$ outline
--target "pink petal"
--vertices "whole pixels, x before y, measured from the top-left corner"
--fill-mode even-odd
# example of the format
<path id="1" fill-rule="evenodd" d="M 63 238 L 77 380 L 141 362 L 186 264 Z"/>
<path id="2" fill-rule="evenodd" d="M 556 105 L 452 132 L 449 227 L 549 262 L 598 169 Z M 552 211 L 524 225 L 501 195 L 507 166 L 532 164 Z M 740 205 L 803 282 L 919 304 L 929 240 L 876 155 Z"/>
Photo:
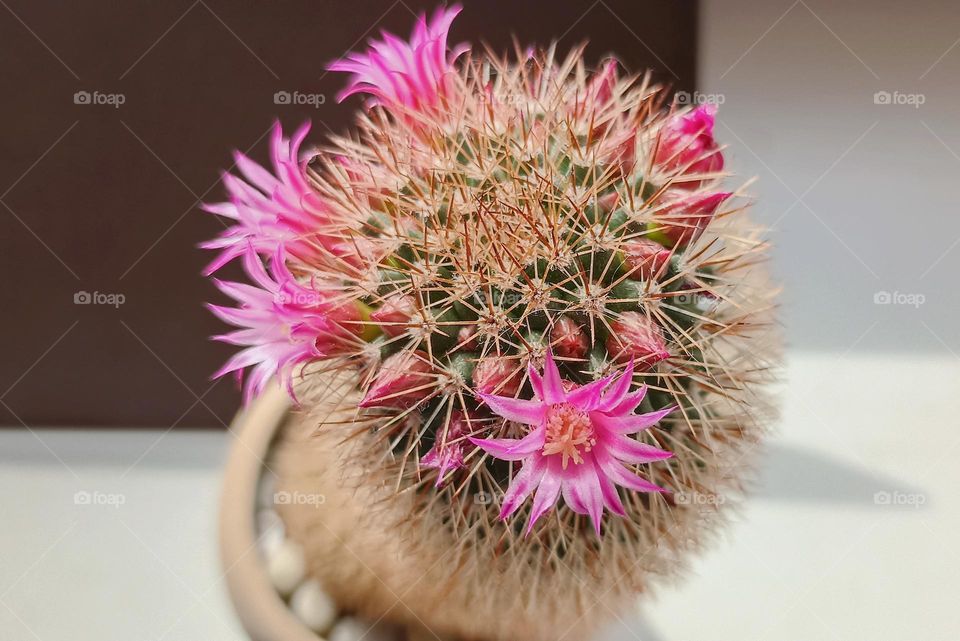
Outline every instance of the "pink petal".
<path id="1" fill-rule="evenodd" d="M 602 401 L 597 409 L 602 411 L 606 411 L 620 403 L 629 391 L 632 381 L 634 370 L 634 360 L 632 357 L 627 366 L 623 371 L 615 383 L 604 393 Z M 641 388 L 645 393 L 645 386 Z"/>
<path id="2" fill-rule="evenodd" d="M 598 470 L 598 477 L 605 506 L 612 512 L 622 517 L 626 515 L 622 502 L 617 491 L 616 486 L 610 478 L 604 473 Z"/>
<path id="3" fill-rule="evenodd" d="M 566 470 L 567 474 L 563 481 L 563 491 L 564 497 L 577 513 L 588 514 L 598 536 L 600 535 L 604 502 L 596 467 L 592 456 L 584 456 L 584 462 Z"/>
<path id="4" fill-rule="evenodd" d="M 600 450 L 594 450 L 595 458 L 601 470 L 610 480 L 619 485 L 635 491 L 644 492 L 665 492 L 668 491 L 632 473 L 625 467 L 608 454 Z"/>
<path id="5" fill-rule="evenodd" d="M 605 431 L 614 434 L 634 434 L 657 424 L 666 416 L 675 410 L 675 405 L 667 408 L 646 414 L 634 415 L 612 416 L 606 413 L 596 412 L 590 412 L 591 420 Z"/>
<path id="6" fill-rule="evenodd" d="M 647 393 L 647 386 L 643 385 L 632 393 L 625 395 L 623 399 L 617 404 L 608 410 L 602 410 L 612 416 L 621 416 L 631 414 L 641 404 Z"/>
<path id="7" fill-rule="evenodd" d="M 601 401 L 601 393 L 604 388 L 608 386 L 613 379 L 614 375 L 610 375 L 587 384 L 566 393 L 566 401 L 583 411 L 590 411 L 597 407 Z"/>
<path id="8" fill-rule="evenodd" d="M 545 435 L 545 428 L 539 428 L 521 439 L 480 439 L 469 437 L 470 442 L 496 458 L 507 461 L 513 461 L 520 460 L 535 453 L 543 447 Z"/>
<path id="9" fill-rule="evenodd" d="M 479 397 L 496 414 L 508 420 L 523 424 L 537 426 L 543 423 L 548 406 L 539 401 L 513 398 L 479 393 Z"/>
<path id="10" fill-rule="evenodd" d="M 544 400 L 543 379 L 539 372 L 538 372 L 531 363 L 528 367 L 528 375 L 534 392 L 537 398 Z"/>
<path id="11" fill-rule="evenodd" d="M 600 444 L 608 453 L 620 460 L 630 463 L 646 463 L 671 458 L 673 453 L 640 442 L 628 436 L 608 434 L 600 438 Z"/>
<path id="12" fill-rule="evenodd" d="M 561 489 L 561 477 L 553 472 L 552 466 L 547 469 L 542 479 L 535 495 L 529 520 L 527 525 L 525 534 L 529 535 L 534 525 L 541 517 L 544 514 L 555 506 Z"/>
<path id="13" fill-rule="evenodd" d="M 546 356 L 544 367 L 543 380 L 543 399 L 547 404 L 552 404 L 564 402 L 566 395 L 562 383 L 562 378 L 553 357 L 552 350 L 548 350 Z"/>
<path id="14" fill-rule="evenodd" d="M 519 472 L 512 480 L 504 496 L 499 518 L 504 520 L 513 514 L 541 481 L 546 471 L 546 465 L 543 457 L 535 456 L 526 461 Z"/>

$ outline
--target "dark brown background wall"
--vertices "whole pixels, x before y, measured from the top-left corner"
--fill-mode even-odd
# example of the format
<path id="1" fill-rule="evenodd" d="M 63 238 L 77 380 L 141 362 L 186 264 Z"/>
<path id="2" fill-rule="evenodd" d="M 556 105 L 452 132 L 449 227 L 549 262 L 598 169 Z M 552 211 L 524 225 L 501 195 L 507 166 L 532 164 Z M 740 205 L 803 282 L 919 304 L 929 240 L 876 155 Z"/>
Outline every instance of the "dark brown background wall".
<path id="1" fill-rule="evenodd" d="M 232 166 L 231 149 L 248 150 L 256 159 L 266 159 L 267 133 L 275 117 L 291 128 L 309 117 L 314 123 L 314 138 L 346 127 L 357 100 L 338 106 L 333 99 L 344 78 L 323 72 L 324 65 L 383 29 L 407 35 L 415 14 L 435 4 L 408 0 L 295 1 L 71 2 L 47 3 L 5 0 L 0 15 L 3 134 L 0 140 L 0 266 L 2 270 L 0 388 L 0 425 L 212 426 L 228 421 L 240 399 L 232 380 L 210 383 L 209 376 L 232 351 L 206 338 L 223 328 L 201 307 L 216 291 L 198 274 L 210 256 L 195 247 L 223 228 L 213 217 L 197 210 L 198 202 L 221 199 L 220 172 Z M 632 69 L 655 68 L 660 80 L 690 91 L 694 80 L 696 4 L 689 1 L 598 0 L 594 2 L 470 1 L 453 28 L 453 42 L 486 40 L 498 48 L 508 47 L 512 32 L 523 42 L 544 43 L 557 36 L 565 47 L 590 38 L 589 62 L 615 51 Z M 319 108 L 274 104 L 276 91 L 298 91 L 327 97 Z M 76 304 L 80 292 L 123 296 L 122 305 Z M 92 102 L 107 100 L 123 104 L 84 104 L 75 93 L 88 92 Z"/>

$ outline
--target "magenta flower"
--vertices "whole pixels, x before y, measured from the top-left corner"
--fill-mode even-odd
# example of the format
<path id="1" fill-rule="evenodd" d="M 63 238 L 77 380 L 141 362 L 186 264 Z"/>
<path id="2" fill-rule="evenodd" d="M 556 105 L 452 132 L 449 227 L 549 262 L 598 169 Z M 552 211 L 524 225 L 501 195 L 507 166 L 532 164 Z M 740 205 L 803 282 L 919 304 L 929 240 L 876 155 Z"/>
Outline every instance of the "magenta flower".
<path id="1" fill-rule="evenodd" d="M 712 104 L 697 108 L 687 113 L 674 115 L 663 126 L 654 158 L 654 162 L 666 170 L 684 174 L 710 174 L 722 170 L 724 163 L 723 155 L 713 137 L 716 109 Z M 700 185 L 700 181 L 684 181 L 676 179 L 677 185 L 689 188 L 695 188 Z"/>
<path id="2" fill-rule="evenodd" d="M 240 329 L 212 338 L 231 344 L 245 347 L 232 357 L 214 374 L 213 379 L 235 372 L 239 380 L 243 369 L 252 368 L 245 383 L 244 401 L 248 402 L 262 391 L 271 377 L 277 374 L 292 396 L 292 377 L 295 366 L 307 361 L 323 357 L 347 348 L 358 325 L 340 325 L 345 321 L 357 321 L 360 315 L 352 305 L 340 306 L 331 303 L 316 289 L 299 283 L 286 266 L 282 247 L 274 254 L 269 273 L 255 249 L 251 244 L 243 254 L 243 266 L 253 285 L 213 279 L 217 287 L 240 304 L 236 308 L 208 305 L 209 309 L 223 321 Z"/>
<path id="3" fill-rule="evenodd" d="M 328 209 L 323 201 L 307 182 L 300 154 L 300 148 L 310 128 L 309 122 L 301 126 L 290 140 L 284 139 L 281 126 L 278 122 L 273 129 L 271 137 L 271 155 L 273 173 L 241 153 L 235 151 L 235 162 L 243 178 L 225 173 L 223 179 L 230 201 L 203 205 L 205 211 L 234 220 L 235 224 L 228 228 L 217 238 L 202 244 L 202 248 L 220 250 L 219 256 L 204 270 L 207 276 L 234 258 L 243 255 L 250 244 L 260 254 L 272 254 L 281 243 L 285 244 L 288 253 L 299 258 L 307 258 L 323 251 L 322 247 L 331 247 L 331 239 L 321 237 L 317 230 L 330 222 Z"/>
<path id="4" fill-rule="evenodd" d="M 529 433 L 521 439 L 469 439 L 472 443 L 496 458 L 508 461 L 523 461 L 521 469 L 512 480 L 503 500 L 500 519 L 509 518 L 536 489 L 526 531 L 528 535 L 538 519 L 555 505 L 561 495 L 568 506 L 577 513 L 589 516 L 598 535 L 604 508 L 621 516 L 626 515 L 616 485 L 640 492 L 661 492 L 665 490 L 635 475 L 626 466 L 671 458 L 671 453 L 642 443 L 629 436 L 654 425 L 672 411 L 673 407 L 646 414 L 633 414 L 645 396 L 646 386 L 630 393 L 634 363 L 629 363 L 618 379 L 609 376 L 582 386 L 565 386 L 552 354 L 548 351 L 542 377 L 532 366 L 529 375 L 536 398 L 529 400 L 481 394 L 482 399 L 498 416 L 530 427 Z"/>
<path id="5" fill-rule="evenodd" d="M 352 74 L 350 83 L 336 98 L 341 101 L 356 93 L 366 93 L 373 96 L 369 104 L 378 104 L 396 111 L 435 111 L 450 94 L 451 90 L 448 74 L 454 72 L 453 65 L 456 59 L 470 47 L 460 44 L 452 50 L 448 49 L 447 40 L 451 23 L 461 10 L 459 5 L 448 8 L 438 8 L 430 21 L 421 13 L 409 42 L 386 32 L 382 33 L 382 40 L 372 40 L 367 53 L 353 53 L 332 63 L 327 69 Z"/>

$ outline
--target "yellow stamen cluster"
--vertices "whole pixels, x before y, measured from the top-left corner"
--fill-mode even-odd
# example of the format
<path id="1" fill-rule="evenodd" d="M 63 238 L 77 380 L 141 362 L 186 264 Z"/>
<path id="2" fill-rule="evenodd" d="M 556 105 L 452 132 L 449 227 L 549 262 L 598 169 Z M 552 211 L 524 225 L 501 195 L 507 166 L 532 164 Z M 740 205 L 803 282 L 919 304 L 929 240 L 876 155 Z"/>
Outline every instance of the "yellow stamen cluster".
<path id="1" fill-rule="evenodd" d="M 595 431 L 587 413 L 581 411 L 567 403 L 552 405 L 547 414 L 545 444 L 542 451 L 544 455 L 562 454 L 562 468 L 566 470 L 571 458 L 576 466 L 583 463 L 583 452 L 589 452 L 596 443 Z"/>

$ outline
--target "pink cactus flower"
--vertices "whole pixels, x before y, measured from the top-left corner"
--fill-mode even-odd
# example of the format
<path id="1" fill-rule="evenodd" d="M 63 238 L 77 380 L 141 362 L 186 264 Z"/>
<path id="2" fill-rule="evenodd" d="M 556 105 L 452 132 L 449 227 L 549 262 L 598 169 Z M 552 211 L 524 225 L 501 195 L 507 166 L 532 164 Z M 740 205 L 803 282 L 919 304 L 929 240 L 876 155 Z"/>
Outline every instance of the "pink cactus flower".
<path id="1" fill-rule="evenodd" d="M 658 223 L 656 230 L 662 233 L 669 242 L 676 246 L 684 246 L 700 236 L 703 231 L 707 228 L 719 208 L 732 194 L 728 192 L 709 192 L 696 195 L 678 198 L 653 213 Z"/>
<path id="2" fill-rule="evenodd" d="M 377 324 L 384 334 L 390 337 L 395 337 L 405 333 L 410 320 L 417 311 L 414 299 L 407 295 L 394 294 L 385 299 L 381 306 L 370 314 L 370 319 Z"/>
<path id="3" fill-rule="evenodd" d="M 386 32 L 382 33 L 382 40 L 372 40 L 367 53 L 353 53 L 332 63 L 327 69 L 352 74 L 349 85 L 336 97 L 339 102 L 354 94 L 367 93 L 374 97 L 367 104 L 380 105 L 393 111 L 398 115 L 411 111 L 436 112 L 451 95 L 450 74 L 455 73 L 453 64 L 460 55 L 470 48 L 464 44 L 450 50 L 447 43 L 450 26 L 461 10 L 459 5 L 448 8 L 438 8 L 430 20 L 421 14 L 408 42 Z"/>
<path id="4" fill-rule="evenodd" d="M 666 266 L 670 260 L 672 252 L 657 242 L 646 239 L 638 239 L 623 243 L 622 249 L 627 268 L 633 272 L 632 277 L 637 279 L 648 280 L 665 273 Z"/>
<path id="5" fill-rule="evenodd" d="M 722 171 L 724 164 L 723 155 L 713 137 L 713 130 L 717 108 L 713 105 L 704 105 L 686 113 L 673 115 L 663 126 L 655 152 L 654 161 L 663 170 L 683 175 L 704 175 Z M 700 185 L 700 181 L 686 181 L 675 177 L 676 186 L 696 188 Z"/>
<path id="6" fill-rule="evenodd" d="M 474 392 L 479 395 L 496 393 L 505 396 L 515 396 L 522 384 L 522 368 L 516 358 L 492 355 L 480 358 L 476 364 L 472 376 Z"/>
<path id="7" fill-rule="evenodd" d="M 445 436 L 442 431 L 437 434 L 437 441 L 431 449 L 421 457 L 420 462 L 421 466 L 438 470 L 435 486 L 440 487 L 450 471 L 463 467 L 465 436 L 470 433 L 468 416 L 463 412 L 455 409 L 451 414 Z"/>
<path id="8" fill-rule="evenodd" d="M 284 136 L 279 121 L 273 128 L 270 145 L 273 173 L 239 152 L 235 152 L 235 161 L 242 178 L 229 174 L 222 176 L 230 201 L 203 205 L 203 209 L 236 222 L 217 238 L 202 244 L 202 248 L 219 250 L 218 257 L 204 270 L 207 276 L 234 258 L 243 255 L 249 245 L 262 254 L 272 254 L 280 243 L 285 244 L 288 254 L 303 260 L 329 249 L 334 240 L 320 235 L 317 230 L 329 225 L 330 215 L 328 207 L 307 181 L 304 168 L 305 160 L 300 159 L 300 148 L 310 128 L 309 122 L 302 125 L 288 141 Z"/>
<path id="9" fill-rule="evenodd" d="M 359 405 L 364 408 L 381 407 L 409 407 L 425 399 L 435 391 L 439 378 L 434 374 L 428 354 L 406 351 L 401 351 L 385 359 L 381 364 Z"/>
<path id="10" fill-rule="evenodd" d="M 639 492 L 664 492 L 662 488 L 633 474 L 628 466 L 671 458 L 671 453 L 640 442 L 630 436 L 654 425 L 672 411 L 672 407 L 646 414 L 633 414 L 645 396 L 646 386 L 630 393 L 634 363 L 628 364 L 619 378 L 609 376 L 585 385 L 566 388 L 551 354 L 548 350 L 542 377 L 532 366 L 528 372 L 536 398 L 530 400 L 488 395 L 481 396 L 493 412 L 509 421 L 528 426 L 530 431 L 522 438 L 468 439 L 475 445 L 495 458 L 507 461 L 523 461 L 504 496 L 499 518 L 508 519 L 536 489 L 526 530 L 527 535 L 541 516 L 555 506 L 561 494 L 567 506 L 577 513 L 589 516 L 599 537 L 604 508 L 623 517 L 625 513 L 616 485 Z"/>
<path id="11" fill-rule="evenodd" d="M 255 249 L 251 244 L 243 254 L 244 269 L 254 285 L 213 279 L 216 286 L 240 305 L 236 308 L 208 305 L 209 309 L 223 321 L 240 329 L 212 338 L 223 342 L 244 347 L 213 375 L 214 379 L 235 372 L 239 380 L 242 370 L 252 367 L 243 390 L 246 404 L 263 390 L 271 377 L 277 374 L 292 396 L 292 376 L 296 365 L 345 349 L 354 331 L 340 324 L 358 314 L 354 308 L 335 305 L 316 289 L 299 283 L 287 268 L 282 247 L 274 254 L 269 274 Z"/>
<path id="12" fill-rule="evenodd" d="M 555 353 L 562 358 L 581 359 L 585 357 L 589 349 L 587 337 L 581 327 L 569 317 L 563 316 L 557 320 L 551 331 L 551 344 Z"/>
<path id="13" fill-rule="evenodd" d="M 644 369 L 648 369 L 658 362 L 667 359 L 670 355 L 663 338 L 662 332 L 657 324 L 642 313 L 636 312 L 623 312 L 619 318 L 611 322 L 610 334 L 606 342 L 606 348 L 611 357 L 617 362 L 634 361 Z"/>

